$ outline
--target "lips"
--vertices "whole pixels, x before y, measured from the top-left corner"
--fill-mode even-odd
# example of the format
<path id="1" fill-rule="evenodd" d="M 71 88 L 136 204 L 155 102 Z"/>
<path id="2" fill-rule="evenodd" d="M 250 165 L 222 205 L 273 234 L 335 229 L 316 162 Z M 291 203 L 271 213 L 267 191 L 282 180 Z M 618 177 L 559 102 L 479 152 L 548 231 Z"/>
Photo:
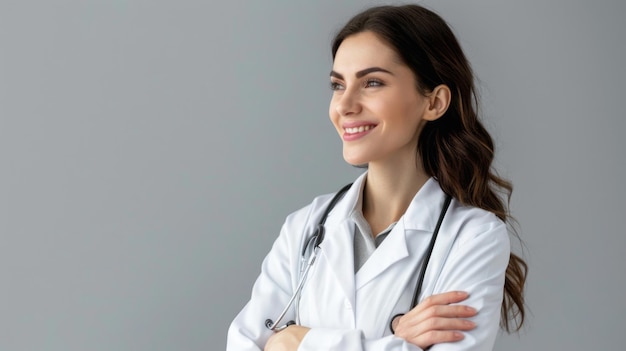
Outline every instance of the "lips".
<path id="1" fill-rule="evenodd" d="M 351 141 L 356 140 L 366 135 L 371 131 L 378 125 L 374 124 L 370 124 L 361 122 L 357 124 L 354 123 L 350 124 L 344 124 L 343 127 L 344 131 L 343 138 L 344 141 Z"/>
<path id="2" fill-rule="evenodd" d="M 354 127 L 345 127 L 344 129 L 347 134 L 352 134 L 361 133 L 365 131 L 367 131 L 375 127 L 375 125 L 360 125 L 362 126 Z"/>

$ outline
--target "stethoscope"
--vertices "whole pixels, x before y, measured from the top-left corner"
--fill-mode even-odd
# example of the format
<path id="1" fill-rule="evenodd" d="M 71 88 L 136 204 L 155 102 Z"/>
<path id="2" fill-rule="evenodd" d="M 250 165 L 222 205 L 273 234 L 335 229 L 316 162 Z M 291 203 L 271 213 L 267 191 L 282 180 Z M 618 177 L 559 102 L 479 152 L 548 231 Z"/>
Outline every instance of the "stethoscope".
<path id="1" fill-rule="evenodd" d="M 294 303 L 297 312 L 302 289 L 306 281 L 306 278 L 317 256 L 320 249 L 320 245 L 324 239 L 325 233 L 324 224 L 329 214 L 338 202 L 352 185 L 352 182 L 338 191 L 334 196 L 329 203 L 315 228 L 314 232 L 304 246 L 301 255 L 302 263 L 306 262 L 306 266 L 303 266 L 300 270 L 300 279 L 297 286 L 288 303 L 274 322 L 270 319 L 265 320 L 265 326 L 269 329 L 277 332 L 297 323 L 292 319 L 282 326 L 278 326 Z M 427 249 L 424 264 L 421 270 L 415 287 L 410 309 L 412 309 L 417 305 L 427 267 L 443 220 L 451 202 L 451 196 L 447 195 L 442 208 L 439 218 Z M 403 315 L 402 313 L 393 316 L 390 321 L 389 326 L 392 333 L 394 333 L 392 324 L 395 318 Z"/>

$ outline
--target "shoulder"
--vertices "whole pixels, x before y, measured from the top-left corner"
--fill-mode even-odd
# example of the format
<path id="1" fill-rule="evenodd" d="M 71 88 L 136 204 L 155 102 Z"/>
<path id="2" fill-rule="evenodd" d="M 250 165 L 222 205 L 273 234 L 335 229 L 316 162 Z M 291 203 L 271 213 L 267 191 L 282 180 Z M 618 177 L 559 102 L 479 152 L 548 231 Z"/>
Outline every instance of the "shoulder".
<path id="1" fill-rule="evenodd" d="M 273 257 L 282 257 L 279 262 L 289 262 L 296 267 L 299 262 L 299 256 L 303 246 L 304 241 L 312 234 L 316 224 L 319 220 L 319 209 L 322 205 L 331 195 L 323 195 L 315 197 L 310 203 L 289 214 L 282 225 L 280 232 L 275 240 L 270 253 L 268 256 Z"/>
<path id="2" fill-rule="evenodd" d="M 346 185 L 336 192 L 320 195 L 316 197 L 307 205 L 292 213 L 287 218 L 286 225 L 296 225 L 300 223 L 318 223 L 328 209 L 328 218 L 329 222 L 345 217 L 354 207 L 359 195 L 364 176 L 360 176 L 355 182 Z"/>
<path id="3" fill-rule="evenodd" d="M 327 203 L 329 202 L 333 195 L 332 193 L 317 196 L 308 204 L 293 212 L 288 215 L 285 221 L 285 227 L 290 228 L 301 228 L 306 225 L 312 223 L 321 216 L 324 209 Z"/>
<path id="4" fill-rule="evenodd" d="M 455 242 L 455 246 L 464 246 L 472 243 L 483 242 L 490 242 L 496 246 L 509 247 L 509 237 L 506 223 L 499 218 L 493 213 L 483 209 L 471 206 L 463 205 L 453 199 L 450 209 L 450 219 L 449 226 L 456 235 Z"/>
<path id="5" fill-rule="evenodd" d="M 506 224 L 491 212 L 479 208 L 462 205 L 457 201 L 453 200 L 445 220 L 441 227 L 439 243 L 440 247 L 439 254 L 441 258 L 441 271 L 451 285 L 445 287 L 444 291 L 448 289 L 466 289 L 461 282 L 465 281 L 470 285 L 476 283 L 476 278 L 480 281 L 493 276 L 502 277 L 507 267 L 511 248 Z"/>

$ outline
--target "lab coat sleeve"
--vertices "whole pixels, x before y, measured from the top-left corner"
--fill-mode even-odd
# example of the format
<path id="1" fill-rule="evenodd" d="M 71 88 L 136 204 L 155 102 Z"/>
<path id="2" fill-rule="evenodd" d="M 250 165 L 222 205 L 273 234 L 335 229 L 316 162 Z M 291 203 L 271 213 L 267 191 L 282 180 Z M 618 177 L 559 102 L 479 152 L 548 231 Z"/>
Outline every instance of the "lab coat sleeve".
<path id="1" fill-rule="evenodd" d="M 290 299 L 298 277 L 293 273 L 299 267 L 300 249 L 302 238 L 302 231 L 298 229 L 309 220 L 310 212 L 302 210 L 297 212 L 289 217 L 283 226 L 280 234 L 269 253 L 263 261 L 261 273 L 253 286 L 251 298 L 230 325 L 227 337 L 227 351 L 243 351 L 262 350 L 273 332 L 264 327 L 266 318 L 275 319 Z M 380 339 L 372 340 L 364 339 L 360 330 L 348 329 L 344 330 L 325 328 L 313 328 L 308 332 L 298 350 L 333 350 L 422 351 L 418 347 L 392 335 Z M 292 310 L 286 316 L 281 324 L 294 318 Z"/>
<path id="2" fill-rule="evenodd" d="M 505 224 L 497 220 L 471 228 L 465 227 L 459 235 L 441 269 L 433 294 L 457 290 L 467 291 L 471 296 L 463 303 L 478 309 L 478 315 L 471 319 L 478 325 L 475 329 L 464 333 L 465 337 L 461 342 L 435 344 L 428 350 L 435 351 L 488 351 L 492 350 L 499 327 L 501 301 L 502 303 L 505 271 L 508 264 L 510 245 Z M 303 351 L 321 350 L 364 351 L 421 350 L 420 348 L 392 335 L 375 339 L 365 339 L 362 332 L 358 330 L 345 330 L 314 328 L 307 333 L 298 350 Z"/>
<path id="3" fill-rule="evenodd" d="M 372 339 L 365 339 L 362 331 L 354 329 L 345 329 L 347 330 L 324 328 L 314 328 L 307 333 L 299 346 L 298 351 L 317 351 L 321 350 L 334 351 L 397 351 L 422 351 L 422 349 L 399 338 L 392 335 L 380 338 Z"/>
<path id="4" fill-rule="evenodd" d="M 243 351 L 262 350 L 273 332 L 266 328 L 265 322 L 268 318 L 275 320 L 286 305 L 292 294 L 292 272 L 298 263 L 293 261 L 298 257 L 301 233 L 290 233 L 288 222 L 296 222 L 305 223 L 303 216 L 309 211 L 301 211 L 289 217 L 283 226 L 279 236 L 274 243 L 270 251 L 263 261 L 260 274 L 254 284 L 250 300 L 235 318 L 229 328 L 227 338 L 227 351 Z M 281 325 L 294 318 L 291 310 L 282 321 Z"/>
<path id="5" fill-rule="evenodd" d="M 503 297 L 505 276 L 510 254 L 510 243 L 505 223 L 494 218 L 492 221 L 464 229 L 453 246 L 439 276 L 434 293 L 441 293 L 449 291 L 461 290 L 469 293 L 469 298 L 461 303 L 474 307 L 479 313 L 471 319 L 478 326 L 470 331 L 464 333 L 464 339 L 456 343 L 434 345 L 430 350 L 434 351 L 459 350 L 488 351 L 492 350 L 499 329 L 501 308 Z"/>

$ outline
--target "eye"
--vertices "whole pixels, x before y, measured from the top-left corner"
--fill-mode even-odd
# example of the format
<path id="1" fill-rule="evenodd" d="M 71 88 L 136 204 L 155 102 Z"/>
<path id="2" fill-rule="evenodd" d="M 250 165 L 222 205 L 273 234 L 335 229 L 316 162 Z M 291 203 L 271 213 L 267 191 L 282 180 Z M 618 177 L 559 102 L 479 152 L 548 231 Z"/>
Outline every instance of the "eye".
<path id="1" fill-rule="evenodd" d="M 330 89 L 334 91 L 340 90 L 344 90 L 344 89 L 343 85 L 337 82 L 330 81 Z"/>
<path id="2" fill-rule="evenodd" d="M 365 81 L 365 87 L 380 87 L 384 85 L 383 82 L 378 79 L 370 78 Z"/>

